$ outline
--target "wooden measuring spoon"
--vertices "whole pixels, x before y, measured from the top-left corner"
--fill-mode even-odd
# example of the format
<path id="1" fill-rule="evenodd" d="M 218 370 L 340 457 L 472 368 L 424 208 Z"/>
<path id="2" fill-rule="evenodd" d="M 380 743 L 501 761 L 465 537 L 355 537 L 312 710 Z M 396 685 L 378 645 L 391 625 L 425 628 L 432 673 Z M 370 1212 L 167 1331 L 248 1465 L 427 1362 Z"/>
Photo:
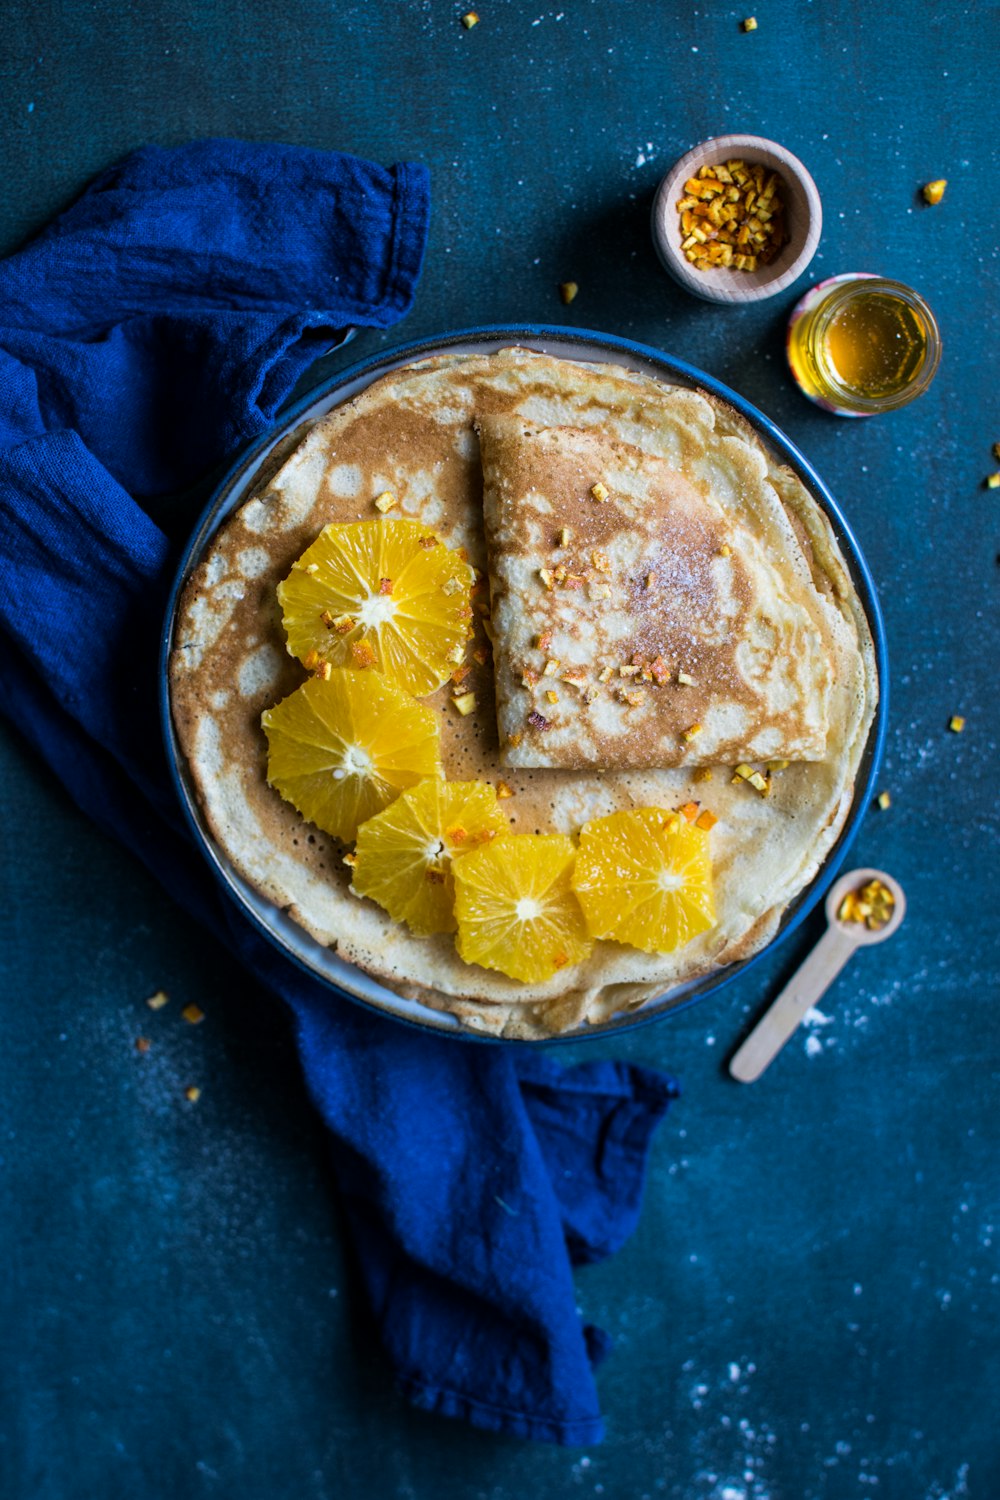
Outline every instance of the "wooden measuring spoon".
<path id="1" fill-rule="evenodd" d="M 857 948 L 877 944 L 893 935 L 904 918 L 906 906 L 904 891 L 891 876 L 877 869 L 861 868 L 844 875 L 833 885 L 825 901 L 828 929 L 730 1061 L 729 1072 L 738 1081 L 748 1083 L 758 1078 L 789 1039 L 810 1008 L 814 1007 Z M 841 921 L 837 914 L 844 897 L 874 878 L 888 886 L 896 902 L 889 920 L 882 928 L 870 929 L 862 922 Z"/>

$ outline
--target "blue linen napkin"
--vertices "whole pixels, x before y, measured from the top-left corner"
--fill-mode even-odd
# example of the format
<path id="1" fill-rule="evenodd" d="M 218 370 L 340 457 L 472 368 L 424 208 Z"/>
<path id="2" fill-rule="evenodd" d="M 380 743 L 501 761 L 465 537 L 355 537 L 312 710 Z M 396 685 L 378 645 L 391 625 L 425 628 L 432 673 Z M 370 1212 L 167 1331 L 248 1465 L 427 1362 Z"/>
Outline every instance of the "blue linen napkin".
<path id="1" fill-rule="evenodd" d="M 565 1069 L 535 1050 L 464 1042 L 416 1030 L 335 996 L 291 965 L 259 935 L 218 886 L 187 835 L 169 780 L 156 719 L 157 642 L 174 563 L 166 538 L 130 494 L 175 490 L 267 425 L 318 347 L 349 325 L 388 326 L 409 308 L 421 267 L 428 213 L 427 173 L 413 164 L 386 170 L 349 157 L 289 147 L 211 140 L 176 149 L 138 151 L 97 180 L 76 204 L 0 270 L 0 711 L 11 719 L 85 812 L 126 844 L 176 899 L 291 1007 L 307 1086 L 330 1131 L 335 1172 L 366 1287 L 397 1381 L 415 1405 L 521 1437 L 575 1444 L 597 1443 L 603 1431 L 592 1370 L 611 1342 L 576 1314 L 571 1267 L 613 1254 L 636 1225 L 650 1138 L 678 1090 L 674 1081 L 649 1069 L 607 1060 Z"/>

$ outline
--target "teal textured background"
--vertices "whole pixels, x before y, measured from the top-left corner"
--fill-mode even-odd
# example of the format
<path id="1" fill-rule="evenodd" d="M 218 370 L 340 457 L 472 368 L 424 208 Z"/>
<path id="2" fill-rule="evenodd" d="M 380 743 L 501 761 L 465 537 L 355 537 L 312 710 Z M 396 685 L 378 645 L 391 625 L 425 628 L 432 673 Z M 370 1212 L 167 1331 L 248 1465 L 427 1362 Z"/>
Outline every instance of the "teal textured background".
<path id="1" fill-rule="evenodd" d="M 628 1500 L 994 1500 L 1000 1490 L 998 1044 L 997 795 L 997 603 L 1000 500 L 982 487 L 1000 431 L 996 71 L 1000 9 L 945 0 L 930 11 L 761 0 L 756 33 L 740 32 L 741 9 L 617 0 L 482 1 L 478 28 L 460 27 L 461 5 L 178 0 L 171 6 L 8 0 L 0 42 L 0 249 L 12 250 L 110 161 L 137 145 L 227 133 L 428 163 L 435 204 L 426 270 L 412 315 L 388 336 L 367 333 L 315 370 L 316 378 L 394 343 L 480 322 L 562 322 L 634 337 L 694 363 L 756 402 L 804 450 L 837 495 L 874 571 L 887 621 L 894 696 L 884 777 L 894 806 L 868 815 L 853 855 L 897 874 L 911 902 L 900 937 L 856 960 L 769 1073 L 749 1089 L 728 1082 L 724 1059 L 818 932 L 816 919 L 723 993 L 604 1049 L 678 1072 L 686 1090 L 656 1142 L 641 1227 L 617 1258 L 578 1274 L 580 1306 L 617 1341 L 599 1380 L 610 1436 L 599 1449 L 555 1451 L 489 1437 L 411 1411 L 393 1392 L 357 1287 L 317 1121 L 306 1103 L 284 1014 L 118 850 L 84 821 L 8 726 L 0 726 L 0 1252 L 0 1494 L 13 1500 L 144 1500 L 175 1495 L 508 1500 L 536 1493 Z M 660 271 L 648 239 L 648 210 L 661 173 L 697 139 L 741 128 L 777 138 L 807 162 L 825 203 L 819 257 L 797 288 L 753 310 L 723 310 L 689 300 Z M 786 313 L 808 283 L 853 268 L 897 276 L 925 294 L 942 323 L 945 357 L 932 391 L 908 410 L 866 422 L 843 422 L 812 409 L 793 387 L 782 361 Z M 180 542 L 201 496 L 160 504 L 157 516 Z M 920 204 L 921 182 L 950 179 L 938 209 Z M 143 1001 L 162 986 L 172 1003 L 154 1016 Z M 198 1029 L 178 1019 L 190 1001 L 207 1013 Z M 572 278 L 580 296 L 564 309 L 556 286 Z M 962 737 L 946 730 L 953 711 L 968 719 Z"/>

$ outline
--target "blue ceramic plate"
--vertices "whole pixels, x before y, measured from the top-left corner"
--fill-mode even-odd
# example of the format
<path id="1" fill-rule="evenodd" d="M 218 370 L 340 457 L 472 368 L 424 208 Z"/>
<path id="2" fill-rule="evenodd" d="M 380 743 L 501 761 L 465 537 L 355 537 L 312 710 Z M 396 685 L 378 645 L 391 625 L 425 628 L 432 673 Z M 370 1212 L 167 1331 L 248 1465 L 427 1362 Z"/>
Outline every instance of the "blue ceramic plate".
<path id="1" fill-rule="evenodd" d="M 205 821 L 175 735 L 169 710 L 167 664 L 172 646 L 177 605 L 184 585 L 220 526 L 247 498 L 272 449 L 297 428 L 308 425 L 398 365 L 444 353 L 477 355 L 514 342 L 558 357 L 615 363 L 673 383 L 700 387 L 727 401 L 750 423 L 779 460 L 793 468 L 828 515 L 866 613 L 876 649 L 880 701 L 856 782 L 853 804 L 843 830 L 816 877 L 788 907 L 773 943 L 750 959 L 671 990 L 634 1011 L 585 1028 L 573 1036 L 600 1036 L 634 1027 L 674 1011 L 717 990 L 762 957 L 774 943 L 796 928 L 822 897 L 842 863 L 870 801 L 882 758 L 887 716 L 888 679 L 884 628 L 871 576 L 852 533 L 829 490 L 798 450 L 763 414 L 723 384 L 686 363 L 637 342 L 583 330 L 527 325 L 468 330 L 404 346 L 352 367 L 316 389 L 285 414 L 276 428 L 240 458 L 216 491 L 198 523 L 180 565 L 167 612 L 161 654 L 161 706 L 167 750 L 177 789 L 194 838 L 222 883 L 253 924 L 292 961 L 336 992 L 422 1028 L 488 1041 L 465 1027 L 454 1017 L 400 997 L 317 942 L 243 880 L 214 839 Z"/>

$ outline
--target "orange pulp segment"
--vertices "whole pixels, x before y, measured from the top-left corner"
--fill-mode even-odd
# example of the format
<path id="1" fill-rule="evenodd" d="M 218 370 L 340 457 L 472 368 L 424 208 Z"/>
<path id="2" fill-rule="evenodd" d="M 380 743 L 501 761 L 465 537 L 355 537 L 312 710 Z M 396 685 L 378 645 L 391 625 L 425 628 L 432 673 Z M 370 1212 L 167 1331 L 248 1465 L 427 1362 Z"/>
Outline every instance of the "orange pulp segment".
<path id="1" fill-rule="evenodd" d="M 418 696 L 426 696 L 444 683 L 463 659 L 472 615 L 470 596 L 475 571 L 457 552 L 442 544 L 433 531 L 418 522 L 381 520 L 327 525 L 294 565 L 277 590 L 289 652 L 309 666 L 328 661 L 333 667 L 374 668 Z"/>
<path id="2" fill-rule="evenodd" d="M 438 717 L 386 677 L 340 669 L 327 678 L 311 677 L 280 703 L 261 716 L 268 743 L 268 781 L 306 819 L 339 839 L 352 840 L 360 823 L 378 813 L 406 789 L 429 776 L 441 776 Z"/>
<path id="3" fill-rule="evenodd" d="M 716 924 L 708 832 L 667 810 L 649 807 L 624 811 L 590 821 L 582 827 L 573 883 L 592 937 L 610 939 L 653 953 L 671 953 Z"/>
<path id="4" fill-rule="evenodd" d="M 507 821 L 498 806 L 495 788 L 484 782 L 449 782 L 430 778 L 407 791 L 376 816 L 367 820 L 358 829 L 352 885 L 357 894 L 375 899 L 395 921 L 405 922 L 418 936 L 455 931 L 453 858 L 482 845 L 507 830 Z"/>
<path id="5" fill-rule="evenodd" d="M 454 861 L 455 911 L 458 927 L 456 943 L 459 954 L 467 962 L 494 969 L 514 979 L 534 983 L 546 981 L 562 968 L 584 960 L 592 946 L 581 909 L 570 882 L 576 854 L 572 841 L 564 835 L 506 835 Z"/>

